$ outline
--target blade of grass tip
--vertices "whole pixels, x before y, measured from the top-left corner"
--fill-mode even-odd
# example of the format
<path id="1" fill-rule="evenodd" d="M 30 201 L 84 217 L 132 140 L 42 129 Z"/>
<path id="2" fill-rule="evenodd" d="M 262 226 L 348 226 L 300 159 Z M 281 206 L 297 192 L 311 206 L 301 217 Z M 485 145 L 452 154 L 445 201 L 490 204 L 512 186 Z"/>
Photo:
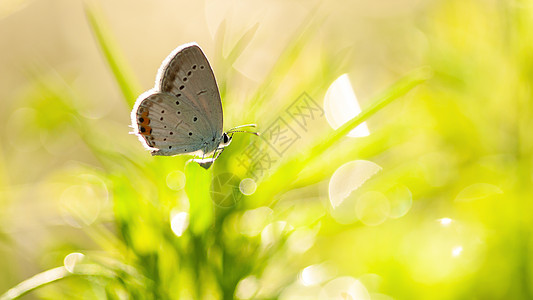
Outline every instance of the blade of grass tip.
<path id="1" fill-rule="evenodd" d="M 132 108 L 141 90 L 140 85 L 134 75 L 130 67 L 126 62 L 117 44 L 113 38 L 108 26 L 101 12 L 94 6 L 85 2 L 84 8 L 90 28 L 93 33 L 106 61 L 110 68 L 128 105 Z"/>
<path id="2" fill-rule="evenodd" d="M 220 62 L 224 69 L 229 70 L 243 51 L 248 46 L 256 32 L 259 26 L 259 23 L 247 30 L 239 40 L 234 46 L 229 55 L 225 59 L 223 56 L 223 46 L 225 35 L 226 22 L 224 20 L 219 27 L 216 36 L 217 54 L 218 52 L 217 58 Z M 224 81 L 219 82 L 219 88 L 222 99 L 226 97 L 227 85 L 224 79 Z"/>
<path id="3" fill-rule="evenodd" d="M 323 22 L 324 22 L 325 18 L 317 19 L 317 13 L 321 4 L 320 3 L 310 10 L 304 21 L 300 25 L 294 32 L 289 40 L 290 42 L 281 53 L 274 65 L 270 70 L 264 81 L 261 85 L 249 99 L 254 99 L 251 109 L 253 111 L 260 111 L 263 105 L 267 105 L 265 101 L 271 98 L 273 93 L 278 90 L 275 88 L 271 88 L 278 86 L 280 81 L 284 80 L 289 69 L 293 66 L 296 61 L 295 57 L 298 57 L 305 47 L 310 39 L 316 35 L 316 32 Z"/>
<path id="4" fill-rule="evenodd" d="M 247 30 L 237 42 L 229 54 L 226 58 L 226 63 L 229 65 L 233 65 L 237 59 L 250 43 L 253 38 L 259 27 L 259 23 L 256 23 L 254 26 Z"/>
<path id="5" fill-rule="evenodd" d="M 261 196 L 264 200 L 270 199 L 292 183 L 298 175 L 310 161 L 317 159 L 328 149 L 334 145 L 351 131 L 393 101 L 406 94 L 415 87 L 430 78 L 432 73 L 430 67 L 424 67 L 413 71 L 399 80 L 381 94 L 377 96 L 370 106 L 364 110 L 358 115 L 346 123 L 305 153 L 289 160 L 281 165 L 267 178 L 258 186 L 257 190 L 263 191 L 256 194 Z M 280 184 L 280 179 L 284 182 L 290 184 Z"/>
<path id="6" fill-rule="evenodd" d="M 297 31 L 290 43 L 280 55 L 274 65 L 270 70 L 263 83 L 259 86 L 251 97 L 252 101 L 249 111 L 264 111 L 267 106 L 269 108 L 265 110 L 271 111 L 272 104 L 268 100 L 272 99 L 273 95 L 277 93 L 278 87 L 281 83 L 288 76 L 290 69 L 295 65 L 296 61 L 316 32 L 315 28 L 319 28 L 318 23 L 312 23 L 302 29 Z M 269 115 L 279 115 L 281 111 L 281 107 L 278 107 L 278 110 Z M 271 120 L 266 123 L 273 121 Z"/>
<path id="7" fill-rule="evenodd" d="M 223 50 L 224 42 L 226 35 L 226 19 L 224 19 L 218 27 L 214 37 L 214 50 L 215 58 L 214 62 L 218 70 L 218 66 L 222 66 L 221 70 L 222 69 L 226 69 L 225 62 L 223 55 Z M 220 80 L 216 83 L 218 83 L 219 92 L 222 99 L 225 99 L 226 91 L 227 84 L 226 84 L 225 80 Z M 217 78 L 222 79 L 218 75 Z"/>
<path id="8" fill-rule="evenodd" d="M 216 31 L 214 39 L 215 49 L 217 63 L 222 62 L 223 62 L 223 48 L 226 32 L 226 20 L 224 19 L 220 24 Z"/>
<path id="9" fill-rule="evenodd" d="M 114 277 L 113 273 L 98 267 L 94 268 L 93 266 L 76 266 L 75 272 L 70 272 L 63 266 L 47 270 L 32 277 L 24 281 L 23 281 L 0 296 L 0 300 L 5 300 L 16 299 L 36 289 L 47 285 L 59 280 L 72 276 L 91 276 Z"/>

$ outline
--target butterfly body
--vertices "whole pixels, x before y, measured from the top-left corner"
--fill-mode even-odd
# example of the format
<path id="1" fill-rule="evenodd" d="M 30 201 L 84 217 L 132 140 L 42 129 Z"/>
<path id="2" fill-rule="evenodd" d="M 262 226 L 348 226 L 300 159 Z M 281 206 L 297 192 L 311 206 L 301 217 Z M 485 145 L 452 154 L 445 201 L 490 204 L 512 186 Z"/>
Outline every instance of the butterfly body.
<path id="1" fill-rule="evenodd" d="M 181 46 L 174 50 L 163 62 L 158 72 L 154 88 L 139 96 L 132 111 L 131 116 L 134 132 L 146 148 L 150 150 L 152 155 L 171 156 L 181 154 L 188 154 L 200 157 L 197 161 L 205 168 L 209 167 L 223 148 L 231 143 L 231 138 L 223 130 L 223 120 L 222 105 L 218 88 L 212 69 L 205 55 L 196 43 L 190 43 Z"/>

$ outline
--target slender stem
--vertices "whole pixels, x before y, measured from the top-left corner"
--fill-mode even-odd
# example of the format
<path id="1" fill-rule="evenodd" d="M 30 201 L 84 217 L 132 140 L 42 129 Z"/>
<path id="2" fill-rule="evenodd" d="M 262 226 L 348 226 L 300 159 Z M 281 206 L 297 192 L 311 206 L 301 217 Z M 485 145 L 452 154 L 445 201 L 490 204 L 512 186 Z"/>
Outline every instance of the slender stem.
<path id="1" fill-rule="evenodd" d="M 112 72 L 126 101 L 132 108 L 140 91 L 140 85 L 134 75 L 130 67 L 123 58 L 123 56 L 117 44 L 108 30 L 106 29 L 110 27 L 106 25 L 103 18 L 97 8 L 93 5 L 85 3 L 85 12 L 87 16 L 90 27 L 100 47 L 104 57 Z"/>
<path id="2" fill-rule="evenodd" d="M 425 81 L 431 76 L 431 72 L 429 68 L 424 67 L 413 71 L 409 74 L 405 76 L 398 81 L 381 94 L 377 96 L 375 100 L 371 101 L 371 105 L 355 117 L 336 130 L 327 138 L 311 149 L 305 157 L 305 161 L 306 163 L 315 158 L 317 154 L 322 154 L 326 150 L 348 134 L 351 131 L 393 101 L 403 96 L 415 87 Z"/>
<path id="3" fill-rule="evenodd" d="M 111 272 L 99 267 L 89 266 L 76 266 L 75 272 L 69 272 L 63 265 L 43 272 L 35 275 L 32 277 L 20 283 L 6 292 L 2 295 L 0 295 L 0 300 L 5 300 L 16 299 L 36 289 L 65 278 L 72 276 L 96 276 L 111 277 L 115 276 Z"/>

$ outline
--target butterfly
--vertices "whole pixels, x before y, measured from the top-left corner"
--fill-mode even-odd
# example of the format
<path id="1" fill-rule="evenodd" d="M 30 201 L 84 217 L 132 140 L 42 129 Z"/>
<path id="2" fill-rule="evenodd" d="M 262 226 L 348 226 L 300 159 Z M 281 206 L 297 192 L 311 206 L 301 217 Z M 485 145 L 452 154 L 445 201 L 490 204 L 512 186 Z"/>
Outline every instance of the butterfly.
<path id="1" fill-rule="evenodd" d="M 221 98 L 213 71 L 204 53 L 196 43 L 189 43 L 180 46 L 170 53 L 161 65 L 157 74 L 154 88 L 150 89 L 139 96 L 131 113 L 132 126 L 141 143 L 154 155 L 161 156 L 172 156 L 182 154 L 194 155 L 194 160 L 207 170 L 230 143 L 234 133 L 243 132 L 259 135 L 255 132 L 237 130 L 244 127 L 256 127 L 255 123 L 235 127 L 223 133 L 223 115 Z"/>

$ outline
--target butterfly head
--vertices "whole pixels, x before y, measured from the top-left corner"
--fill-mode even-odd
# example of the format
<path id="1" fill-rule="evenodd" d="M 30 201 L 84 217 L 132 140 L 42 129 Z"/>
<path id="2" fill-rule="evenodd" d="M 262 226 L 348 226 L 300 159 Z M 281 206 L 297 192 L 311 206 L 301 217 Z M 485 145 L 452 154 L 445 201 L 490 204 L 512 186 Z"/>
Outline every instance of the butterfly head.
<path id="1" fill-rule="evenodd" d="M 260 134 L 257 132 L 242 130 L 236 130 L 238 129 L 246 127 L 256 127 L 256 125 L 254 124 L 246 124 L 248 125 L 243 125 L 235 127 L 227 131 L 227 133 L 223 133 L 222 139 L 219 147 L 223 148 L 230 144 L 233 136 L 236 133 L 248 133 L 253 134 L 258 136 Z"/>
<path id="2" fill-rule="evenodd" d="M 224 147 L 228 146 L 231 142 L 233 135 L 231 132 L 229 136 L 227 133 L 223 133 L 220 145 L 219 147 Z"/>

